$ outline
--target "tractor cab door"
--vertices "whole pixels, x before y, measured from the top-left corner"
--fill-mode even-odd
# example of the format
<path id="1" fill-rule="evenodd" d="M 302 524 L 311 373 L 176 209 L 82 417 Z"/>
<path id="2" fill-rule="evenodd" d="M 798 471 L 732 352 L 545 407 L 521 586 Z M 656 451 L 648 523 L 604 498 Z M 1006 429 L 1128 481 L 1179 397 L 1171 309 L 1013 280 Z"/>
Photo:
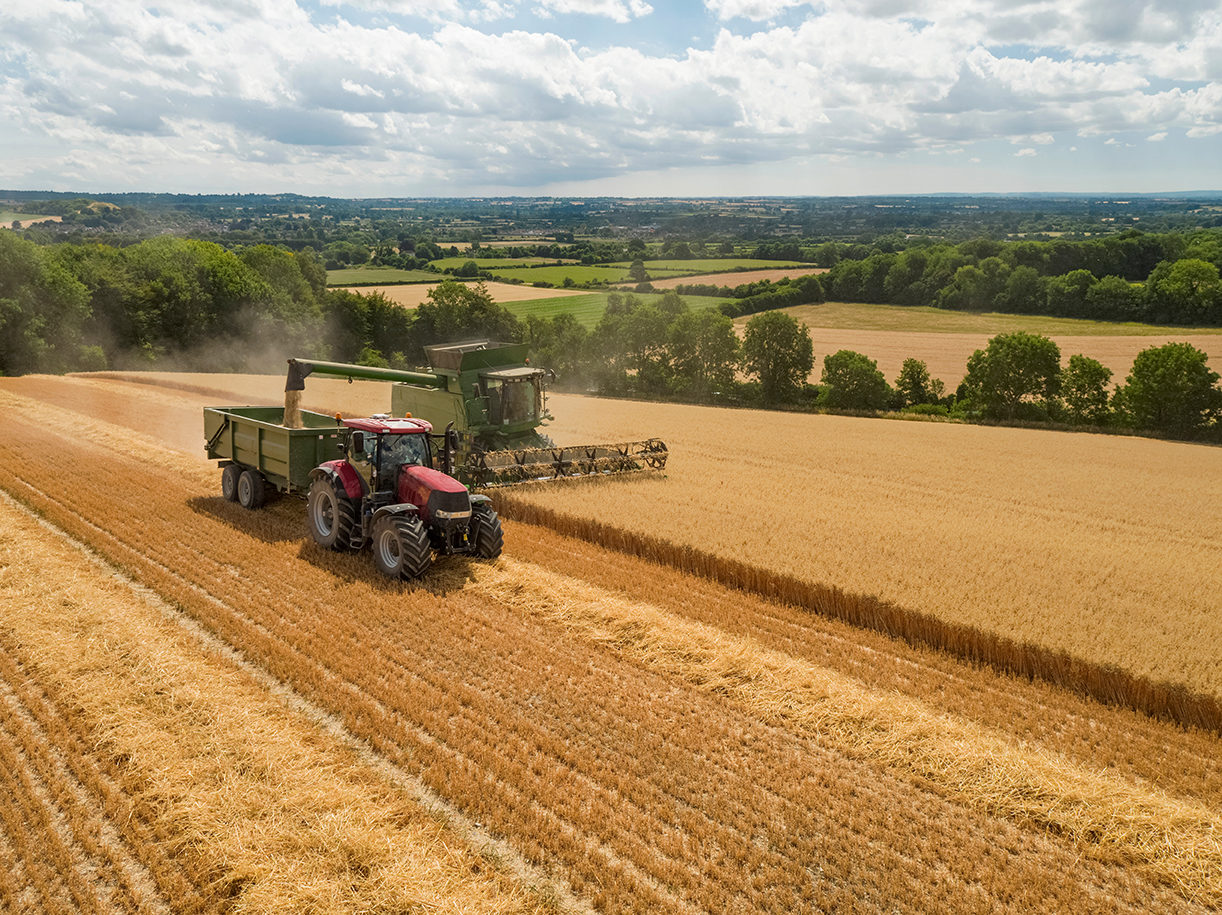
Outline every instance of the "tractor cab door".
<path id="1" fill-rule="evenodd" d="M 377 446 L 377 438 L 375 434 L 359 430 L 350 430 L 346 447 L 346 453 L 348 461 L 367 485 L 371 492 L 374 488 L 375 475 L 374 471 Z"/>

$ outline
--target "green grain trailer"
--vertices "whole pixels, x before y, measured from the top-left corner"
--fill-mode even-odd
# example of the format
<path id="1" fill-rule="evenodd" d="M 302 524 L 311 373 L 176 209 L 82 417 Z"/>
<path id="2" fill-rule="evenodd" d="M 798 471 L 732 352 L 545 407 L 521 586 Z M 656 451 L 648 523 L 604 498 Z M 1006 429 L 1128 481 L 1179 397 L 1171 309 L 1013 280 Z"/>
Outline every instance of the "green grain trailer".
<path id="1" fill-rule="evenodd" d="M 340 445 L 344 442 L 345 430 L 335 417 L 301 410 L 301 428 L 287 428 L 284 424 L 284 408 L 276 406 L 233 406 L 204 408 L 204 423 L 207 457 L 223 463 L 222 489 L 227 498 L 236 498 L 244 507 L 257 508 L 264 502 L 266 483 L 283 492 L 305 492 L 310 488 L 312 471 L 323 463 L 344 457 Z"/>

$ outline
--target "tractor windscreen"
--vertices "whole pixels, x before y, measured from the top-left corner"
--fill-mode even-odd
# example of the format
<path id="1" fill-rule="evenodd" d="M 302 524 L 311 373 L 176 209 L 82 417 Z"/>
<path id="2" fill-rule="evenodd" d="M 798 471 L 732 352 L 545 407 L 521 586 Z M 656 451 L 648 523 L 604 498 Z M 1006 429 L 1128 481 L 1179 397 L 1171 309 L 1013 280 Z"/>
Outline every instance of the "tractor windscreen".
<path id="1" fill-rule="evenodd" d="M 386 433 L 379 436 L 380 440 L 380 455 L 379 478 L 386 481 L 397 480 L 397 468 L 403 465 L 417 464 L 424 466 L 430 466 L 427 436 L 419 433 L 395 434 Z"/>

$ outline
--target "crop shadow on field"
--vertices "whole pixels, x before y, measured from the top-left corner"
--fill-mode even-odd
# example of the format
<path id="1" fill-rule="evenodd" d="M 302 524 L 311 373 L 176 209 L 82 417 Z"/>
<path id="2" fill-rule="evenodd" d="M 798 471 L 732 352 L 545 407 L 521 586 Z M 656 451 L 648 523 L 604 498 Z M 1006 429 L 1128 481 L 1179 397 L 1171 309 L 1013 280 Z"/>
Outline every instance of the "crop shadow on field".
<path id="1" fill-rule="evenodd" d="M 186 503 L 190 509 L 269 544 L 279 544 L 299 540 L 306 535 L 304 510 L 299 500 L 276 495 L 270 498 L 263 508 L 255 511 L 248 510 L 219 496 L 195 497 L 189 498 Z"/>
<path id="2" fill-rule="evenodd" d="M 391 579 L 379 572 L 373 561 L 369 549 L 364 549 L 358 553 L 329 551 L 319 546 L 306 536 L 302 541 L 296 557 L 318 569 L 346 581 L 360 581 L 372 589 L 387 594 L 396 594 L 412 591 L 424 591 L 441 598 L 463 590 L 475 577 L 473 563 L 477 561 L 467 556 L 457 555 L 444 556 L 435 554 L 434 562 L 422 578 L 406 580 Z"/>

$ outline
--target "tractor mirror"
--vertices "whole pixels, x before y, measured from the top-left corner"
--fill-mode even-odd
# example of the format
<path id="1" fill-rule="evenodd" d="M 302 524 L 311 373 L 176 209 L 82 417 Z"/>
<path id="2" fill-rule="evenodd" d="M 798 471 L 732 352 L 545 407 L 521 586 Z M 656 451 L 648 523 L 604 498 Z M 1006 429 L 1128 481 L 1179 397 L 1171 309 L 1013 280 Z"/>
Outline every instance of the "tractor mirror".
<path id="1" fill-rule="evenodd" d="M 459 438 L 459 434 L 456 430 L 451 428 L 446 430 L 446 446 L 451 451 L 458 451 L 460 443 Z"/>
<path id="2" fill-rule="evenodd" d="M 352 435 L 352 448 L 354 452 L 364 452 L 364 433 L 360 431 L 355 431 Z"/>

